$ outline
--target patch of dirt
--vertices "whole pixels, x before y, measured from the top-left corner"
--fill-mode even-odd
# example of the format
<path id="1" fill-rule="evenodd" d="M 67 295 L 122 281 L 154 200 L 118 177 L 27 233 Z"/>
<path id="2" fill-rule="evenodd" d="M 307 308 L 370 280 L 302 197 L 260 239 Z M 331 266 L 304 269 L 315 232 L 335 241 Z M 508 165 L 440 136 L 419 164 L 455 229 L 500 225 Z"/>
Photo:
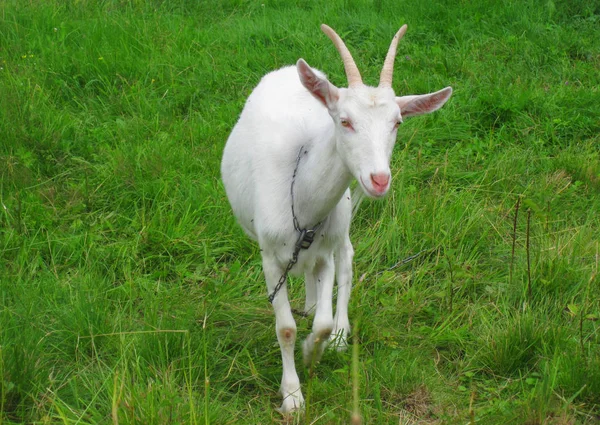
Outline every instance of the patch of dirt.
<path id="1" fill-rule="evenodd" d="M 399 425 L 434 425 L 438 423 L 436 419 L 435 409 L 430 391 L 423 385 L 417 388 L 406 397 L 405 397 L 401 403 L 402 408 L 399 413 Z"/>

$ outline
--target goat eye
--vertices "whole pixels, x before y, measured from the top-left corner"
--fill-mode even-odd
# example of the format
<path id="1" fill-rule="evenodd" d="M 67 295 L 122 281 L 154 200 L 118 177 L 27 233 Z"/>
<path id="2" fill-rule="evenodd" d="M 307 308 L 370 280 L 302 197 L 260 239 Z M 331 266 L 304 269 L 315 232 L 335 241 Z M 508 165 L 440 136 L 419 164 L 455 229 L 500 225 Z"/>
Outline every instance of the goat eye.
<path id="1" fill-rule="evenodd" d="M 350 121 L 346 119 L 341 119 L 340 122 L 342 126 L 349 129 L 353 129 L 352 125 Z"/>
<path id="2" fill-rule="evenodd" d="M 396 121 L 394 125 L 394 129 L 396 129 L 400 126 L 399 125 L 403 123 L 403 121 L 399 120 L 397 121 Z"/>

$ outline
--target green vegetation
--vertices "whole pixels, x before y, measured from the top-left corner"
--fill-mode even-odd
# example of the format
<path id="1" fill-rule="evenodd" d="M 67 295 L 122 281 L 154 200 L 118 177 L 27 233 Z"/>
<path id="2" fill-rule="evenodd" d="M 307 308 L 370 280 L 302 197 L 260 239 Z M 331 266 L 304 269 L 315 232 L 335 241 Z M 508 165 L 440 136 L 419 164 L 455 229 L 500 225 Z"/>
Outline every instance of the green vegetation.
<path id="1" fill-rule="evenodd" d="M 219 177 L 220 152 L 248 94 L 266 72 L 303 58 L 329 74 L 333 84 L 345 85 L 342 63 L 330 41 L 318 29 L 324 21 L 344 36 L 367 82 L 376 83 L 390 38 L 403 22 L 410 28 L 399 49 L 394 86 L 399 94 L 430 92 L 451 84 L 456 91 L 447 105 L 435 114 L 409 121 L 401 128 L 393 160 L 393 188 L 385 202 L 363 202 L 354 221 L 351 235 L 356 252 L 351 318 L 359 325 L 359 406 L 365 424 L 591 424 L 600 422 L 600 7 L 599 1 L 505 0 L 406 2 L 392 0 L 266 1 L 3 0 L 0 11 L 0 424 L 189 424 L 349 423 L 352 407 L 352 353 L 327 352 L 313 373 L 299 371 L 310 403 L 308 415 L 284 418 L 276 411 L 281 365 L 257 249 L 233 220 Z M 292 282 L 293 304 L 300 308 L 304 296 L 300 279 Z M 310 321 L 298 318 L 300 339 L 308 333 Z M 394 267 L 400 260 L 421 252 L 414 260 Z"/>

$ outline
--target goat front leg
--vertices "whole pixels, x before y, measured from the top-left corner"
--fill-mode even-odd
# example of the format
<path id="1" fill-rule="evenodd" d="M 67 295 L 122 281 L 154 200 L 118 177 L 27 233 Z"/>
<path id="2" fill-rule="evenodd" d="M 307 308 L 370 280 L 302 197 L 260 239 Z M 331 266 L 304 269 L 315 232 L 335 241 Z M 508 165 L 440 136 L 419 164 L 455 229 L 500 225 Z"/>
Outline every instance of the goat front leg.
<path id="1" fill-rule="evenodd" d="M 302 408 L 304 403 L 303 396 L 301 392 L 300 383 L 295 367 L 294 351 L 295 345 L 297 328 L 292 313 L 288 298 L 287 286 L 284 284 L 279 291 L 273 300 L 273 304 L 276 320 L 276 332 L 281 351 L 283 372 L 280 390 L 283 397 L 283 401 L 280 411 L 283 413 L 288 413 Z M 268 293 L 270 294 L 274 291 L 277 284 L 284 271 L 282 267 L 278 264 L 274 257 L 263 255 L 263 269 L 267 283 Z"/>
<path id="2" fill-rule="evenodd" d="M 347 349 L 347 339 L 350 332 L 350 325 L 348 315 L 348 307 L 352 286 L 352 264 L 354 253 L 352 245 L 348 236 L 337 252 L 335 261 L 336 267 L 336 277 L 338 286 L 337 305 L 334 321 L 334 328 L 331 337 L 331 344 L 339 351 Z"/>
<path id="3" fill-rule="evenodd" d="M 334 268 L 333 255 L 318 260 L 313 270 L 306 273 L 306 281 L 310 284 L 314 284 L 316 291 L 316 304 L 315 315 L 312 328 L 312 331 L 303 343 L 303 359 L 306 366 L 309 366 L 320 359 L 326 346 L 333 328 L 332 297 L 334 278 Z"/>

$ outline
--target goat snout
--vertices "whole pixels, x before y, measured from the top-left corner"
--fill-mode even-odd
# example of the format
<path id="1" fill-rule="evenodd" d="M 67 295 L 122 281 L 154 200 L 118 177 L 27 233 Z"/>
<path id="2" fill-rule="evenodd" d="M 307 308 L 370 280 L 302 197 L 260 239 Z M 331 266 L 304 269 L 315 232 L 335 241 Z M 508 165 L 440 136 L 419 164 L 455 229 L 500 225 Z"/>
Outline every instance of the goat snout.
<path id="1" fill-rule="evenodd" d="M 373 187 L 376 192 L 382 194 L 387 190 L 389 183 L 390 179 L 390 175 L 387 173 L 378 173 L 376 174 L 371 174 L 370 176 Z"/>

